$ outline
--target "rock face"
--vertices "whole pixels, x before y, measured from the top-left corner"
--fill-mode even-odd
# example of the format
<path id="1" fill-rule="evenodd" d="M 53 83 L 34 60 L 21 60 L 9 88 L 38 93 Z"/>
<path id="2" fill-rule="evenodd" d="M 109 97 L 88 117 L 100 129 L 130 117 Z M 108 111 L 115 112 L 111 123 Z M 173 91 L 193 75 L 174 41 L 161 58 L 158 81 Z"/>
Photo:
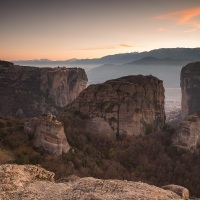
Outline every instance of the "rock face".
<path id="1" fill-rule="evenodd" d="M 63 153 L 67 153 L 69 151 L 70 147 L 67 141 L 64 131 L 64 127 L 62 123 L 57 120 L 55 116 L 54 116 L 50 114 L 46 115 L 41 116 L 43 117 L 37 118 L 32 118 L 27 122 L 25 124 L 24 128 L 24 132 L 29 135 L 29 136 L 32 140 L 32 143 L 34 147 L 42 149 L 45 152 L 50 154 L 59 156 Z"/>
<path id="2" fill-rule="evenodd" d="M 181 81 L 182 99 L 182 119 L 183 119 L 187 116 L 192 114 L 198 111 L 200 111 L 200 70 L 200 62 L 195 62 L 197 63 L 191 63 L 182 68 L 181 75 Z"/>
<path id="3" fill-rule="evenodd" d="M 174 144 L 178 146 L 183 147 L 192 151 L 196 149 L 200 144 L 200 117 L 197 115 L 189 115 L 191 116 L 187 116 L 180 124 L 179 128 L 176 133 L 174 139 Z"/>
<path id="4" fill-rule="evenodd" d="M 90 128 L 90 124 L 94 127 L 95 122 L 99 121 L 99 118 L 101 118 L 101 126 L 98 126 L 99 123 L 96 124 L 98 127 L 98 131 L 103 133 L 108 131 L 111 136 L 111 132 L 113 132 L 113 135 L 130 135 L 128 136 L 145 134 L 162 129 L 165 122 L 164 101 L 164 90 L 162 81 L 152 76 L 145 76 L 139 75 L 137 76 L 129 76 L 123 77 L 116 79 L 107 81 L 102 84 L 91 85 L 81 92 L 77 98 L 71 103 L 66 106 L 65 112 L 72 111 L 81 113 L 90 117 L 93 122 L 92 123 L 87 123 L 86 127 Z M 105 123 L 103 126 L 103 120 Z M 110 129 L 107 127 L 110 126 Z"/>
<path id="5" fill-rule="evenodd" d="M 154 186 L 139 182 L 126 181 L 112 180 L 105 180 L 97 179 L 89 177 L 85 178 L 78 178 L 70 180 L 67 182 L 55 183 L 53 179 L 54 178 L 54 174 L 45 170 L 40 167 L 29 165 L 0 165 L 0 178 L 1 182 L 0 187 L 0 199 L 5 200 L 19 200 L 40 199 L 46 200 L 61 199 L 66 199 L 71 200 L 75 199 L 86 200 L 119 200 L 117 199 L 136 200 L 140 199 L 147 200 L 154 200 L 187 199 L 178 195 L 171 191 L 165 190 Z"/>
<path id="6" fill-rule="evenodd" d="M 9 115 L 20 118 L 29 117 L 33 117 L 38 116 L 48 111 L 55 113 L 61 108 L 65 106 L 70 102 L 75 99 L 82 90 L 85 89 L 87 82 L 87 77 L 84 70 L 79 68 L 67 68 L 63 67 L 53 68 L 41 68 L 20 66 L 16 66 L 11 63 L 2 61 L 0 64 L 0 115 Z"/>

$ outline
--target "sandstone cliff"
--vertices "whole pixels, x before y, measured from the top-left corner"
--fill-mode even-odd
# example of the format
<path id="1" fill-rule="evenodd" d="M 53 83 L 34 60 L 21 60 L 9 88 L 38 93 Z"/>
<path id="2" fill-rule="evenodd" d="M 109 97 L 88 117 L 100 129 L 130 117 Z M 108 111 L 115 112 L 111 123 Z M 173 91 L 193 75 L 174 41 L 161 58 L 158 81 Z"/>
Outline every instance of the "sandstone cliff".
<path id="1" fill-rule="evenodd" d="M 185 119 L 181 122 L 177 131 L 174 138 L 174 144 L 180 147 L 188 149 L 192 151 L 194 151 L 200 144 L 200 118 L 199 116 L 195 114 L 196 115 L 192 115 L 185 117 Z"/>
<path id="2" fill-rule="evenodd" d="M 131 136 L 134 135 L 147 134 L 162 129 L 165 122 L 164 101 L 164 90 L 162 81 L 152 76 L 145 76 L 140 75 L 136 76 L 129 76 L 107 81 L 101 84 L 91 85 L 81 92 L 77 98 L 71 103 L 67 105 L 65 112 L 78 112 L 91 118 L 86 122 L 85 129 L 91 132 L 97 132 L 106 134 L 110 137 L 114 136 L 127 135 Z"/>
<path id="3" fill-rule="evenodd" d="M 181 75 L 181 81 L 182 99 L 182 119 L 183 119 L 187 116 L 192 114 L 198 111 L 200 111 L 200 70 L 200 62 L 195 62 L 197 63 L 191 63 L 182 68 Z"/>
<path id="4" fill-rule="evenodd" d="M 3 60 L 0 64 L 0 115 L 9 115 L 20 118 L 29 117 L 33 117 L 38 116 L 49 111 L 56 114 L 58 110 L 63 107 L 76 98 L 81 91 L 86 87 L 87 81 L 87 77 L 84 70 L 79 68 L 67 68 L 63 67 L 51 68 L 41 68 L 20 66 L 16 66 L 11 63 L 3 62 Z"/>
<path id="5" fill-rule="evenodd" d="M 49 172 L 38 166 L 28 165 L 0 165 L 0 178 L 1 182 L 0 187 L 0 199 L 5 200 L 14 200 L 21 199 L 19 200 L 41 199 L 46 200 L 63 199 L 74 200 L 72 199 L 91 200 L 116 200 L 120 199 L 129 200 L 136 200 L 140 199 L 147 200 L 153 200 L 188 199 L 189 191 L 183 187 L 181 191 L 179 186 L 175 191 L 179 191 L 180 195 L 168 190 L 172 187 L 167 187 L 166 190 L 150 185 L 140 182 L 125 181 L 113 180 L 102 180 L 89 177 L 85 178 L 77 178 L 69 179 L 68 182 L 54 183 L 54 174 L 51 172 Z"/>
<path id="6" fill-rule="evenodd" d="M 39 118 L 33 118 L 29 120 L 29 121 L 25 123 L 24 130 L 25 133 L 28 134 L 32 141 L 33 146 L 41 149 L 45 152 L 57 156 L 63 154 L 61 153 L 66 153 L 69 151 L 70 147 L 67 141 L 64 131 L 64 127 L 62 123 L 58 121 L 56 117 L 50 114 L 46 114 Z"/>

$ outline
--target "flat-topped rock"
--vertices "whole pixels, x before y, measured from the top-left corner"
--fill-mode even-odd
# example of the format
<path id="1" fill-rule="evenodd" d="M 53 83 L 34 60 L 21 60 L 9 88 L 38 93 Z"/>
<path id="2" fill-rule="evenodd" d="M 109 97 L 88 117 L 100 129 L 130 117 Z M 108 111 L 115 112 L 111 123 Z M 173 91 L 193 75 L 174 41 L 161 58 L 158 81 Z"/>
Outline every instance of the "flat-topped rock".
<path id="1" fill-rule="evenodd" d="M 92 119 L 91 127 L 97 121 L 101 118 L 106 122 L 105 127 L 110 126 L 113 134 L 134 136 L 148 134 L 152 132 L 161 130 L 165 122 L 164 99 L 164 91 L 163 82 L 157 78 L 152 76 L 145 76 L 139 75 L 137 76 L 127 76 L 107 81 L 101 84 L 90 85 L 84 90 L 80 93 L 78 97 L 65 108 L 65 112 L 69 112 L 73 111 L 82 113 L 83 115 L 87 115 Z M 98 126 L 98 132 L 106 132 L 102 125 L 102 131 Z M 87 129 L 90 123 L 91 122 L 87 122 Z"/>

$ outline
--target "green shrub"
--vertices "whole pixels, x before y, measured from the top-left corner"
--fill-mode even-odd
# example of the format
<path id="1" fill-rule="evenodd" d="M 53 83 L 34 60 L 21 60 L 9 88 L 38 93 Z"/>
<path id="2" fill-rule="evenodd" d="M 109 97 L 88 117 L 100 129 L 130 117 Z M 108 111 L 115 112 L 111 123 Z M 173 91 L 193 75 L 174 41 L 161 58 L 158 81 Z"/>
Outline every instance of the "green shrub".
<path id="1" fill-rule="evenodd" d="M 169 133 L 171 135 L 173 135 L 175 131 L 175 130 L 176 129 L 171 126 L 167 124 L 165 124 L 163 128 L 163 131 Z"/>
<path id="2" fill-rule="evenodd" d="M 108 154 L 110 159 L 114 158 L 116 155 L 116 150 L 114 148 L 110 148 Z"/>
<path id="3" fill-rule="evenodd" d="M 89 115 L 85 114 L 87 115 L 81 114 L 80 117 L 81 119 L 86 120 L 90 119 Z"/>
<path id="4" fill-rule="evenodd" d="M 17 164 L 38 164 L 40 161 L 41 163 L 42 157 L 38 152 L 34 151 L 32 147 L 24 145 L 25 146 L 22 146 L 15 150 L 16 160 Z"/>
<path id="5" fill-rule="evenodd" d="M 196 117 L 192 116 L 193 117 L 189 117 L 188 120 L 188 121 L 192 122 L 196 122 L 197 118 L 196 120 Z"/>
<path id="6" fill-rule="evenodd" d="M 73 114 L 76 115 L 80 115 L 82 113 L 80 111 L 76 110 L 75 110 Z"/>
<path id="7" fill-rule="evenodd" d="M 13 126 L 13 122 L 9 120 L 10 121 L 6 121 L 6 126 L 9 127 Z"/>
<path id="8" fill-rule="evenodd" d="M 14 161 L 14 157 L 11 151 L 6 150 L 2 149 L 0 149 L 0 164 L 4 164 L 11 163 Z"/>
<path id="9" fill-rule="evenodd" d="M 6 122 L 2 119 L 0 119 L 0 128 L 5 128 L 6 126 Z"/>
<path id="10" fill-rule="evenodd" d="M 0 141 L 4 139 L 5 138 L 7 134 L 7 130 L 5 129 L 0 129 Z"/>
<path id="11" fill-rule="evenodd" d="M 13 149 L 14 145 L 13 143 L 16 141 L 14 141 L 7 136 L 2 140 L 3 145 L 4 145 L 9 148 L 12 149 Z"/>
<path id="12" fill-rule="evenodd" d="M 151 134 L 154 130 L 154 126 L 151 124 L 146 124 L 145 129 L 145 135 L 147 135 Z"/>

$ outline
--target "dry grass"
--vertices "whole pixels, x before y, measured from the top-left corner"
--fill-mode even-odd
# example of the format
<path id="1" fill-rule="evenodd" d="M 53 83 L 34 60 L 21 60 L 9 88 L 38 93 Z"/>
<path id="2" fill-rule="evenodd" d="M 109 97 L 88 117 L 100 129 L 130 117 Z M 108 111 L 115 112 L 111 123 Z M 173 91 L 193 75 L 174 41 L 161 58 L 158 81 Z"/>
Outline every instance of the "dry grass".
<path id="1" fill-rule="evenodd" d="M 15 159 L 14 154 L 13 156 L 12 152 L 8 151 L 9 150 L 0 149 L 0 164 L 12 163 Z"/>

